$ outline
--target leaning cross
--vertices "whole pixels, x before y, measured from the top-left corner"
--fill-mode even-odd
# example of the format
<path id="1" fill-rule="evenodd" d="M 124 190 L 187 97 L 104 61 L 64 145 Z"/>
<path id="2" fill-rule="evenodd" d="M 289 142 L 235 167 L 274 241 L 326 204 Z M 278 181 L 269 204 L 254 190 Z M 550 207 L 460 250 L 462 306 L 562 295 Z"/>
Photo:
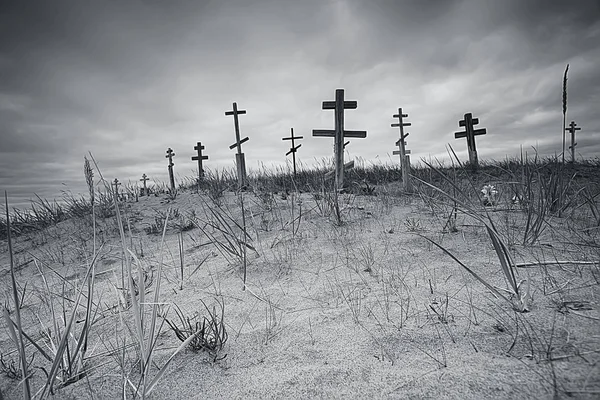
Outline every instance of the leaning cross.
<path id="1" fill-rule="evenodd" d="M 202 161 L 204 160 L 208 160 L 209 156 L 202 155 L 202 150 L 204 150 L 205 146 L 200 144 L 202 143 L 198 141 L 196 146 L 194 146 L 194 150 L 197 150 L 197 156 L 193 156 L 191 159 L 194 161 L 198 161 L 198 170 L 199 176 L 198 174 L 199 183 L 204 177 L 204 171 Z"/>
<path id="2" fill-rule="evenodd" d="M 344 89 L 336 89 L 335 101 L 324 101 L 321 106 L 325 111 L 330 109 L 335 111 L 335 119 L 334 130 L 313 130 L 313 136 L 320 137 L 334 137 L 335 174 L 335 185 L 337 189 L 342 189 L 344 182 L 344 137 L 357 138 L 366 138 L 368 132 L 364 131 L 356 131 L 344 130 L 344 109 L 357 109 L 357 101 L 344 101 Z"/>
<path id="3" fill-rule="evenodd" d="M 571 146 L 568 147 L 571 151 L 571 162 L 574 163 L 575 161 L 575 148 L 577 144 L 575 141 L 575 132 L 582 129 L 580 128 L 582 127 L 575 127 L 578 125 L 573 121 L 571 121 L 568 128 L 564 128 L 571 134 Z"/>
<path id="4" fill-rule="evenodd" d="M 411 126 L 411 123 L 407 123 L 403 122 L 403 118 L 409 117 L 407 116 L 409 115 L 402 112 L 402 108 L 398 108 L 398 114 L 393 115 L 393 118 L 398 118 L 399 123 L 395 123 L 391 124 L 391 127 L 399 127 L 400 131 L 400 139 L 395 143 L 399 147 L 399 151 L 394 151 L 393 154 L 400 156 L 402 178 L 404 185 L 404 190 L 407 192 L 412 192 L 412 187 L 409 176 L 410 162 L 408 156 L 410 153 L 410 151 L 406 150 L 406 142 L 405 140 L 409 133 L 404 133 L 404 126 Z"/>
<path id="5" fill-rule="evenodd" d="M 143 182 L 143 191 L 144 195 L 148 196 L 147 186 L 146 183 L 149 179 L 145 173 L 141 176 L 143 177 L 139 180 Z"/>
<path id="6" fill-rule="evenodd" d="M 282 138 L 283 141 L 287 140 L 291 140 L 291 146 L 290 150 L 286 153 L 286 156 L 290 155 L 288 154 L 292 154 L 293 162 L 293 167 L 294 179 L 296 179 L 296 159 L 295 155 L 301 144 L 295 145 L 295 140 L 299 140 L 303 139 L 303 136 L 294 136 L 294 132 L 292 127 L 291 130 L 291 136 Z"/>
<path id="7" fill-rule="evenodd" d="M 170 147 L 166 152 L 167 153 L 165 157 L 169 159 L 168 169 L 169 173 L 171 189 L 171 193 L 174 193 L 175 189 L 175 184 L 174 179 L 173 168 L 174 164 L 172 160 L 172 158 L 176 155 Z"/>
<path id="8" fill-rule="evenodd" d="M 238 179 L 238 185 L 240 189 L 246 186 L 246 182 L 247 180 L 246 176 L 245 157 L 241 147 L 242 143 L 243 143 L 249 140 L 248 136 L 240 140 L 240 135 L 239 126 L 238 115 L 246 114 L 246 110 L 237 110 L 237 102 L 233 102 L 233 111 L 226 111 L 225 116 L 234 115 L 234 125 L 236 137 L 236 142 L 228 147 L 231 149 L 237 147 L 236 160 L 237 171 Z"/>
<path id="9" fill-rule="evenodd" d="M 459 127 L 466 127 L 464 132 L 455 132 L 455 138 L 462 138 L 466 137 L 468 146 L 469 156 L 469 161 L 472 166 L 476 168 L 478 167 L 478 158 L 476 148 L 475 140 L 475 136 L 479 135 L 483 135 L 487 133 L 486 128 L 478 129 L 474 129 L 474 125 L 476 125 L 480 122 L 478 118 L 473 118 L 471 113 L 464 114 L 464 119 L 459 121 Z"/>

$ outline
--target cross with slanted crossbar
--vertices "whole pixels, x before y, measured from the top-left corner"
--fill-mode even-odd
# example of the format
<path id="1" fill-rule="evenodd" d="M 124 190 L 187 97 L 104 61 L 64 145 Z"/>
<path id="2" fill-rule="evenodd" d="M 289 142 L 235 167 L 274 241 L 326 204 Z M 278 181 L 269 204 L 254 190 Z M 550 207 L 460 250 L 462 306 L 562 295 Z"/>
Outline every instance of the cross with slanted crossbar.
<path id="1" fill-rule="evenodd" d="M 292 127 L 291 129 L 291 136 L 282 138 L 283 141 L 287 140 L 291 140 L 291 147 L 290 149 L 286 154 L 287 157 L 289 154 L 292 154 L 293 162 L 293 167 L 294 179 L 296 179 L 296 161 L 295 154 L 301 145 L 302 144 L 295 145 L 295 140 L 299 140 L 303 139 L 303 136 L 294 136 L 294 131 Z"/>
<path id="2" fill-rule="evenodd" d="M 406 142 L 405 140 L 409 133 L 404 133 L 404 126 L 411 126 L 411 123 L 403 122 L 403 118 L 409 117 L 407 116 L 409 115 L 402 112 L 402 108 L 398 108 L 398 114 L 394 114 L 392 118 L 398 118 L 399 122 L 391 124 L 391 127 L 399 127 L 400 133 L 400 139 L 396 142 L 396 146 L 398 146 L 400 150 L 392 152 L 395 155 L 399 155 L 400 159 L 402 178 L 404 185 L 404 190 L 407 192 L 412 192 L 412 187 L 409 176 L 410 163 L 408 155 L 410 151 L 406 149 Z"/>
<path id="3" fill-rule="evenodd" d="M 480 135 L 485 135 L 488 131 L 484 128 L 478 129 L 474 129 L 474 125 L 476 125 L 480 122 L 478 118 L 473 118 L 471 113 L 464 114 L 464 119 L 459 121 L 459 127 L 465 127 L 465 131 L 461 132 L 455 132 L 455 138 L 467 138 L 467 142 L 469 154 L 469 160 L 470 164 L 476 168 L 478 165 L 478 160 L 475 141 L 475 136 Z"/>
<path id="4" fill-rule="evenodd" d="M 237 102 L 233 102 L 233 111 L 226 111 L 225 116 L 234 115 L 234 125 L 236 137 L 236 142 L 228 147 L 231 149 L 237 147 L 236 162 L 237 167 L 238 183 L 239 188 L 241 189 L 245 187 L 247 182 L 246 176 L 245 157 L 242 151 L 241 144 L 249 140 L 248 136 L 240 140 L 240 136 L 238 116 L 242 114 L 246 114 L 246 110 L 237 110 Z"/>
<path id="5" fill-rule="evenodd" d="M 574 163 L 575 161 L 575 148 L 577 144 L 575 141 L 575 132 L 581 130 L 581 127 L 575 127 L 578 125 L 573 121 L 571 121 L 568 128 L 564 129 L 569 132 L 571 135 L 571 146 L 568 147 L 571 151 L 571 162 Z"/>
<path id="6" fill-rule="evenodd" d="M 169 159 L 168 169 L 169 173 L 171 188 L 171 193 L 174 193 L 175 187 L 174 177 L 173 170 L 174 162 L 173 164 L 172 158 L 176 155 L 170 147 L 166 152 L 167 153 L 165 157 Z"/>
<path id="7" fill-rule="evenodd" d="M 114 193 L 116 198 L 118 198 L 118 186 L 122 185 L 121 184 L 116 177 L 112 183 L 112 184 L 114 187 Z"/>
<path id="8" fill-rule="evenodd" d="M 143 182 L 143 192 L 147 197 L 148 193 L 147 188 L 146 181 L 150 180 L 149 179 L 145 173 L 141 176 L 143 177 L 139 180 Z"/>
<path id="9" fill-rule="evenodd" d="M 313 130 L 313 136 L 320 137 L 334 137 L 335 173 L 335 185 L 337 189 L 342 189 L 344 181 L 344 137 L 355 138 L 366 138 L 368 132 L 364 131 L 358 131 L 344 130 L 344 109 L 357 109 L 357 101 L 344 101 L 344 89 L 336 89 L 335 101 L 323 101 L 322 106 L 323 110 L 334 110 L 335 116 L 334 130 Z"/>

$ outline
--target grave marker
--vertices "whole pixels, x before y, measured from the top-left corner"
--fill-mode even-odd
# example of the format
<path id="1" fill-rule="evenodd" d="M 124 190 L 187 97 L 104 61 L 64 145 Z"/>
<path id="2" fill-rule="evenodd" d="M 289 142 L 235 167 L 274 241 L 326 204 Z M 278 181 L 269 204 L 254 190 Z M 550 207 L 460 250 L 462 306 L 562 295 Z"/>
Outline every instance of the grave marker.
<path id="1" fill-rule="evenodd" d="M 459 127 L 465 127 L 465 132 L 455 132 L 455 138 L 467 138 L 467 142 L 469 154 L 469 162 L 474 168 L 478 168 L 478 158 L 476 148 L 475 140 L 475 136 L 480 135 L 485 135 L 487 132 L 485 128 L 478 129 L 474 129 L 474 125 L 476 125 L 480 122 L 478 118 L 473 118 L 471 113 L 464 114 L 464 119 L 459 121 Z"/>
<path id="2" fill-rule="evenodd" d="M 200 184 L 200 183 L 203 179 L 205 174 L 204 172 L 202 160 L 208 160 L 209 158 L 208 156 L 202 155 L 202 150 L 204 150 L 206 146 L 201 145 L 201 142 L 197 142 L 197 146 L 194 146 L 194 150 L 197 150 L 197 156 L 195 156 L 191 157 L 192 161 L 198 161 L 198 188 Z"/>
<path id="3" fill-rule="evenodd" d="M 148 192 L 146 183 L 149 179 L 145 173 L 141 176 L 143 177 L 139 180 L 143 182 L 143 195 L 144 195 L 148 196 Z"/>
<path id="4" fill-rule="evenodd" d="M 236 137 L 236 142 L 228 147 L 231 149 L 237 147 L 236 159 L 236 163 L 238 179 L 238 185 L 240 189 L 244 188 L 247 184 L 247 180 L 245 162 L 245 157 L 243 152 L 242 154 L 241 144 L 249 140 L 248 136 L 240 140 L 239 123 L 238 119 L 238 115 L 246 114 L 246 110 L 238 110 L 236 101 L 233 104 L 233 110 L 225 112 L 225 116 L 234 115 L 234 125 Z"/>
<path id="5" fill-rule="evenodd" d="M 571 151 L 571 162 L 574 163 L 575 161 L 575 148 L 577 144 L 575 141 L 575 132 L 582 129 L 580 128 L 582 127 L 575 127 L 578 125 L 573 121 L 571 121 L 568 128 L 564 129 L 569 132 L 571 135 L 571 146 L 568 147 Z"/>
<path id="6" fill-rule="evenodd" d="M 296 180 L 296 160 L 295 155 L 297 151 L 301 146 L 301 144 L 295 145 L 295 140 L 299 140 L 303 139 L 303 136 L 294 136 L 294 132 L 292 127 L 291 129 L 291 136 L 282 138 L 282 140 L 291 140 L 291 147 L 290 149 L 286 154 L 287 157 L 289 154 L 292 154 L 293 162 L 293 168 L 294 180 Z"/>
<path id="7" fill-rule="evenodd" d="M 115 199 L 118 200 L 119 197 L 118 186 L 122 185 L 121 184 L 118 180 L 116 177 L 112 183 L 113 188 L 114 192 Z"/>
<path id="8" fill-rule="evenodd" d="M 175 184 L 173 170 L 174 163 L 172 162 L 172 158 L 176 155 L 170 147 L 166 152 L 167 153 L 165 157 L 169 159 L 168 169 L 169 173 L 170 182 L 171 190 L 171 194 L 175 194 Z"/>
<path id="9" fill-rule="evenodd" d="M 394 114 L 392 118 L 398 118 L 399 122 L 391 124 L 391 127 L 399 127 L 400 133 L 400 139 L 396 142 L 396 146 L 398 146 L 400 150 L 392 152 L 395 155 L 399 155 L 400 159 L 402 178 L 404 185 L 404 190 L 407 192 L 412 192 L 412 186 L 409 175 L 410 169 L 410 159 L 408 155 L 410 151 L 406 149 L 406 143 L 405 139 L 410 133 L 404 133 L 404 126 L 411 126 L 411 123 L 407 123 L 403 122 L 403 118 L 409 117 L 407 116 L 409 115 L 402 112 L 402 108 L 398 108 L 398 114 Z"/>
<path id="10" fill-rule="evenodd" d="M 342 189 L 344 181 L 344 137 L 357 138 L 366 138 L 368 132 L 364 131 L 356 131 L 344 130 L 344 109 L 357 109 L 357 101 L 344 101 L 344 89 L 336 89 L 335 101 L 324 101 L 322 104 L 322 109 L 327 110 L 334 110 L 335 116 L 334 130 L 313 130 L 313 136 L 318 137 L 334 137 L 335 176 L 335 185 L 337 189 Z"/>

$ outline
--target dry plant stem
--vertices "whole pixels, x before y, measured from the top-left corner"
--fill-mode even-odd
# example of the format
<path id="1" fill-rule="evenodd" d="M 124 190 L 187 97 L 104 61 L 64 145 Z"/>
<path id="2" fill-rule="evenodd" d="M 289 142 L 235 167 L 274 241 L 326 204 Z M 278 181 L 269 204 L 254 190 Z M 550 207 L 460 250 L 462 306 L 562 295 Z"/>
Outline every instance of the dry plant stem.
<path id="1" fill-rule="evenodd" d="M 14 255 L 12 243 L 10 217 L 9 213 L 7 192 L 5 190 L 5 204 L 7 231 L 8 247 L 10 262 L 10 271 L 13 299 L 15 306 L 15 323 L 18 331 L 18 335 L 16 334 L 7 309 L 4 307 L 4 316 L 8 325 L 11 338 L 17 347 L 18 349 L 23 379 L 23 395 L 24 399 L 29 400 L 31 397 L 31 391 L 27 366 L 27 362 L 25 352 L 25 346 L 23 338 L 21 318 L 20 312 L 21 306 L 19 299 L 15 273 L 15 268 Z"/>

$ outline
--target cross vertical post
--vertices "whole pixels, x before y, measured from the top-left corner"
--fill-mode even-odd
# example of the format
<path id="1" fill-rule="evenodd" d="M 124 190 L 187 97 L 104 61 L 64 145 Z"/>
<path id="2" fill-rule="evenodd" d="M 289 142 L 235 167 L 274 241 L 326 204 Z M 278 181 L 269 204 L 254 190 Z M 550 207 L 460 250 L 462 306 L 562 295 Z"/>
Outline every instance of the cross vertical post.
<path id="1" fill-rule="evenodd" d="M 144 195 L 148 196 L 148 192 L 146 183 L 149 179 L 145 173 L 141 176 L 143 177 L 139 180 L 143 182 L 143 195 Z"/>
<path id="2" fill-rule="evenodd" d="M 474 129 L 474 125 L 476 125 L 480 122 L 478 118 L 473 118 L 471 113 L 464 114 L 464 119 L 459 121 L 459 127 L 465 127 L 465 131 L 461 132 L 455 132 L 455 138 L 462 138 L 466 137 L 467 141 L 469 156 L 469 162 L 474 168 L 478 168 L 478 159 L 475 140 L 475 136 L 480 135 L 485 135 L 488 131 L 484 128 L 478 129 Z"/>
<path id="3" fill-rule="evenodd" d="M 237 147 L 236 159 L 236 163 L 238 179 L 238 187 L 241 189 L 247 186 L 247 179 L 245 163 L 245 157 L 242 151 L 241 144 L 249 140 L 248 136 L 240 140 L 240 136 L 238 115 L 246 114 L 246 110 L 238 110 L 236 102 L 233 102 L 233 111 L 226 111 L 225 116 L 234 115 L 234 125 L 236 137 L 236 142 L 230 146 L 230 149 Z"/>
<path id="4" fill-rule="evenodd" d="M 404 190 L 407 192 L 412 192 L 412 186 L 409 175 L 410 169 L 410 164 L 409 159 L 407 155 L 410 151 L 407 152 L 406 148 L 406 144 L 405 140 L 409 133 L 404 133 L 404 126 L 411 126 L 411 123 L 403 122 L 403 118 L 408 117 L 408 114 L 403 114 L 402 108 L 398 108 L 398 114 L 394 114 L 392 118 L 398 118 L 399 122 L 391 124 L 391 127 L 399 127 L 400 133 L 400 139 L 395 143 L 399 148 L 399 152 L 392 153 L 400 156 L 401 171 L 402 175 L 402 180 L 404 184 Z"/>
<path id="5" fill-rule="evenodd" d="M 176 155 L 170 147 L 166 152 L 167 153 L 165 157 L 169 159 L 168 169 L 169 173 L 170 182 L 171 190 L 171 194 L 175 194 L 175 184 L 173 170 L 174 163 L 172 162 L 172 158 Z"/>
<path id="6" fill-rule="evenodd" d="M 571 146 L 568 147 L 571 151 L 571 163 L 575 163 L 575 148 L 577 144 L 575 141 L 575 132 L 582 129 L 580 128 L 582 127 L 575 127 L 578 125 L 573 121 L 571 121 L 568 128 L 564 129 L 569 132 L 571 135 Z"/>
<path id="7" fill-rule="evenodd" d="M 357 101 L 344 101 L 344 89 L 336 89 L 335 101 L 324 101 L 322 104 L 322 109 L 327 110 L 331 109 L 334 110 L 335 116 L 334 130 L 313 130 L 313 136 L 320 137 L 334 137 L 335 176 L 335 183 L 336 189 L 343 189 L 344 181 L 344 137 L 357 138 L 366 138 L 368 132 L 364 131 L 356 131 L 344 130 L 344 109 L 357 109 Z"/>
<path id="8" fill-rule="evenodd" d="M 204 177 L 205 173 L 204 172 L 202 160 L 208 160 L 209 156 L 202 155 L 202 149 L 203 151 L 206 147 L 200 143 L 202 142 L 197 142 L 197 146 L 194 146 L 194 150 L 197 150 L 197 156 L 195 156 L 191 157 L 192 161 L 198 161 L 198 191 L 199 189 L 201 181 L 205 178 Z"/>
<path id="9" fill-rule="evenodd" d="M 293 170 L 294 180 L 296 180 L 297 173 L 296 166 L 296 159 L 295 155 L 297 151 L 301 146 L 301 144 L 295 145 L 295 140 L 299 140 L 303 139 L 303 136 L 294 136 L 294 131 L 292 127 L 291 130 L 291 136 L 282 138 L 283 141 L 287 140 L 291 140 L 291 147 L 290 149 L 286 154 L 287 157 L 289 154 L 292 154 L 293 162 Z"/>

